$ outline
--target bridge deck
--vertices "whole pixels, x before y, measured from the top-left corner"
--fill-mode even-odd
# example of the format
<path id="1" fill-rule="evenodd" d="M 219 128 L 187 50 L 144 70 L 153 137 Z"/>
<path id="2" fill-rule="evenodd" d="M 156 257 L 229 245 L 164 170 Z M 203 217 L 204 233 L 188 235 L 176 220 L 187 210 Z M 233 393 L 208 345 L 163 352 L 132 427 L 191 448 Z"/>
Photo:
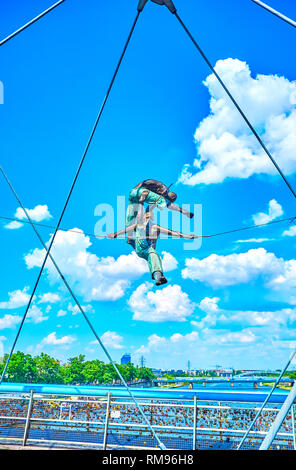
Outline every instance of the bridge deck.
<path id="1" fill-rule="evenodd" d="M 259 391 L 261 390 L 243 391 L 217 390 L 186 390 L 175 389 L 171 390 L 156 388 L 132 388 L 133 394 L 136 398 L 141 399 L 145 398 L 166 399 L 192 400 L 195 395 L 199 401 L 213 401 L 254 402 L 259 403 L 264 401 L 268 393 Z M 25 384 L 3 383 L 0 387 L 0 393 L 28 393 L 32 390 L 36 393 L 48 395 L 92 396 L 99 397 L 105 397 L 109 391 L 113 397 L 128 398 L 129 394 L 125 388 L 121 387 L 80 386 L 70 385 L 36 384 Z M 288 393 L 284 391 L 273 393 L 269 401 L 271 403 L 283 403 Z"/>

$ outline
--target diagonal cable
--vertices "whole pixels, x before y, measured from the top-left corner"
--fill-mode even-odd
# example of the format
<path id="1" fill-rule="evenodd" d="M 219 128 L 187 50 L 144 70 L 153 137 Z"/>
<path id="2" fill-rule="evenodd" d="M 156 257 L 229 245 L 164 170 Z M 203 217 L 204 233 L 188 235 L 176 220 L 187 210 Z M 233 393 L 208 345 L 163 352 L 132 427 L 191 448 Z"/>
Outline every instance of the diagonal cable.
<path id="1" fill-rule="evenodd" d="M 57 264 L 50 252 L 49 257 L 73 299 L 86 321 L 109 361 L 112 365 L 129 394 L 131 398 L 134 402 L 158 443 L 161 448 L 165 448 L 164 447 L 144 413 L 141 407 L 135 398 L 129 387 L 112 358 L 93 326 L 80 303 Z M 46 245 L 35 226 L 27 210 L 22 203 L 22 202 L 8 178 L 2 167 L 0 167 L 1 172 L 18 202 L 23 210 L 28 220 L 44 249 L 47 250 Z M 8 358 L 5 364 L 0 380 L 0 386 L 2 383 L 9 363 L 25 319 L 25 317 L 23 317 L 20 327 L 16 336 Z"/>
<path id="2" fill-rule="evenodd" d="M 282 219 L 270 221 L 265 223 L 260 224 L 256 224 L 244 227 L 242 227 L 222 232 L 212 234 L 208 235 L 202 235 L 198 238 L 210 238 L 224 235 L 233 233 L 252 229 L 261 227 L 280 223 L 287 222 L 289 221 L 291 224 L 295 219 L 295 215 L 294 217 L 290 217 Z"/>
<path id="3" fill-rule="evenodd" d="M 288 187 L 295 198 L 296 198 L 296 193 L 279 166 L 269 151 L 261 138 L 241 108 L 224 83 L 219 75 L 214 68 L 211 63 L 190 32 L 176 11 L 174 14 L 189 37 L 215 76 L 234 105 L 241 115 L 259 143 L 269 158 Z M 265 401 L 262 407 L 257 414 L 259 415 L 273 392 L 276 386 L 276 384 L 270 392 Z M 246 435 L 254 424 L 255 419 L 251 424 L 251 425 L 246 434 Z M 245 435 L 242 441 L 239 446 L 240 448 L 245 439 Z M 288 366 L 292 359 L 291 357 L 286 367 Z M 283 370 L 282 374 L 285 372 Z"/>
<path id="4" fill-rule="evenodd" d="M 211 234 L 207 235 L 201 235 L 197 238 L 211 238 L 248 230 L 286 222 L 292 223 L 296 218 L 295 216 L 292 216 L 260 224 L 255 224 L 244 227 L 241 227 L 221 232 Z M 59 230 L 60 231 L 75 233 L 79 235 L 82 235 L 101 240 L 102 239 L 108 239 L 108 235 L 98 235 L 91 233 L 85 232 L 79 229 L 68 229 L 60 227 Z M 8 221 L 15 221 L 21 224 L 30 224 L 30 221 L 15 217 L 0 216 L 0 219 Z M 47 224 L 34 221 L 34 225 L 37 227 L 41 227 L 51 229 L 55 229 L 55 226 Z M 123 239 L 122 235 L 113 240 L 121 240 Z M 158 239 L 167 239 L 167 237 L 160 237 L 159 235 Z"/>
<path id="5" fill-rule="evenodd" d="M 70 199 L 79 175 L 98 125 L 105 107 L 122 62 L 137 23 L 141 12 L 138 10 L 135 18 L 129 33 L 122 52 L 114 72 L 110 83 L 97 116 L 96 120 L 88 140 L 82 157 L 75 175 L 56 227 L 47 250 L 32 292 L 19 328 L 7 361 L 5 369 L 7 369 L 9 363 L 26 317 L 31 305 L 38 285 L 46 263 L 48 259 L 57 233 Z M 145 421 L 148 425 L 157 441 L 160 448 L 164 449 L 166 447 L 159 439 L 146 417 L 142 409 L 140 408 L 133 395 L 131 395 Z M 82 311 L 86 320 L 108 357 L 109 359 L 109 353 L 104 347 L 84 312 Z M 111 357 L 110 358 L 114 367 L 116 367 Z M 4 375 L 2 374 L 0 383 L 2 382 Z M 117 372 L 119 375 L 119 371 L 117 368 Z M 123 382 L 128 387 L 125 381 Z M 130 394 L 132 393 L 128 388 Z"/>
<path id="6" fill-rule="evenodd" d="M 189 37 L 213 73 L 241 115 L 250 129 L 265 152 L 271 161 L 286 184 L 295 198 L 296 198 L 296 194 L 294 190 L 281 169 L 269 151 L 261 138 L 247 117 L 222 80 L 218 73 L 217 73 L 205 54 L 196 41 L 184 23 L 176 11 L 174 14 Z M 256 417 L 251 424 L 245 435 L 238 448 L 240 448 L 249 432 L 265 405 L 269 399 L 281 377 L 290 363 L 296 353 L 294 352 L 290 358 L 286 366 L 283 370 L 278 380 L 274 386 L 271 390 L 258 413 Z"/>
<path id="7" fill-rule="evenodd" d="M 66 0 L 59 0 L 59 1 L 37 16 L 28 22 L 16 31 L 0 41 L 0 47 L 19 34 L 19 33 L 23 31 L 36 22 L 54 9 Z"/>
<path id="8" fill-rule="evenodd" d="M 292 26 L 296 28 L 296 22 L 293 20 L 284 15 L 278 11 L 274 9 L 268 5 L 259 0 L 251 0 L 255 3 L 260 6 L 264 9 Z"/>
<path id="9" fill-rule="evenodd" d="M 281 169 L 277 163 L 264 143 L 260 136 L 243 111 L 215 69 L 201 48 L 188 29 L 176 11 L 174 14 L 190 39 L 205 61 L 223 88 L 234 105 L 241 115 L 262 148 L 269 158 L 284 181 L 295 198 L 296 198 L 296 193 Z"/>
<path id="10" fill-rule="evenodd" d="M 119 69 L 132 35 L 140 14 L 140 12 L 138 11 L 135 19 L 129 34 L 122 53 L 119 60 L 102 104 L 97 117 L 93 128 L 77 170 L 65 203 L 60 216 L 56 227 L 48 248 L 47 247 L 46 253 L 32 292 L 24 314 L 24 317 L 21 325 L 22 326 L 29 310 L 43 271 L 48 258 L 61 222 L 73 191 L 80 172 L 97 127 L 106 104 L 111 90 L 113 85 Z"/>

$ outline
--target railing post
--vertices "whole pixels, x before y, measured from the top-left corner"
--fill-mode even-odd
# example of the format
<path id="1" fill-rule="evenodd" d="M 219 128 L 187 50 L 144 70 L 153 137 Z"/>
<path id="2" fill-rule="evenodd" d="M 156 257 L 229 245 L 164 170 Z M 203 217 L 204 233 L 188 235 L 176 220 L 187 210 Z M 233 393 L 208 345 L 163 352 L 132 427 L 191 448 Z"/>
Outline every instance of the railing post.
<path id="1" fill-rule="evenodd" d="M 194 417 L 193 422 L 194 420 L 193 429 L 193 450 L 196 450 L 196 437 L 197 419 L 197 398 L 195 394 L 194 399 Z"/>
<path id="2" fill-rule="evenodd" d="M 108 392 L 107 397 L 107 405 L 106 409 L 105 426 L 104 431 L 103 446 L 103 450 L 106 450 L 107 444 L 107 437 L 109 420 L 110 406 L 111 394 L 112 393 Z"/>
<path id="3" fill-rule="evenodd" d="M 33 397 L 34 393 L 33 390 L 31 390 L 30 395 L 28 407 L 26 420 L 24 433 L 23 440 L 23 444 L 21 445 L 25 446 L 26 444 L 27 439 L 30 425 L 30 420 L 32 411 L 33 403 Z"/>

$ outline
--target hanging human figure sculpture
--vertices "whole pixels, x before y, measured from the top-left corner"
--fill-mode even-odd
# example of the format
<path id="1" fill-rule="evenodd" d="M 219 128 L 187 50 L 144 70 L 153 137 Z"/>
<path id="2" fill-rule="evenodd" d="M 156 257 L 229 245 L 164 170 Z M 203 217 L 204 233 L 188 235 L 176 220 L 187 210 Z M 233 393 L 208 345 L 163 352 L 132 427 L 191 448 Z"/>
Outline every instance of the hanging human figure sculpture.
<path id="1" fill-rule="evenodd" d="M 165 5 L 173 14 L 177 12 L 176 8 L 173 3 L 172 0 L 152 0 L 152 2 L 157 4 L 160 5 Z M 139 0 L 138 7 L 138 11 L 142 11 L 144 8 L 144 7 L 148 1 L 149 0 Z"/>
<path id="2" fill-rule="evenodd" d="M 108 235 L 108 238 L 117 238 L 119 235 L 126 234 L 131 241 L 137 255 L 147 261 L 153 280 L 155 280 L 157 286 L 167 283 L 167 280 L 163 273 L 163 268 L 161 259 L 156 250 L 156 243 L 160 233 L 173 237 L 189 239 L 198 238 L 193 234 L 185 234 L 165 228 L 153 223 L 153 214 L 151 211 L 147 211 L 139 218 L 136 223 L 128 226 L 124 229 Z"/>
<path id="3" fill-rule="evenodd" d="M 141 182 L 130 191 L 129 198 L 126 221 L 126 227 L 134 224 L 141 220 L 143 215 L 143 204 L 146 203 L 150 206 L 150 212 L 156 207 L 162 210 L 167 208 L 174 211 L 180 212 L 190 218 L 194 217 L 194 214 L 182 208 L 176 204 L 177 194 L 173 192 L 171 192 L 167 186 L 159 181 L 152 179 L 148 179 Z M 128 235 L 127 243 L 131 244 L 134 248 L 134 243 L 132 237 Z"/>

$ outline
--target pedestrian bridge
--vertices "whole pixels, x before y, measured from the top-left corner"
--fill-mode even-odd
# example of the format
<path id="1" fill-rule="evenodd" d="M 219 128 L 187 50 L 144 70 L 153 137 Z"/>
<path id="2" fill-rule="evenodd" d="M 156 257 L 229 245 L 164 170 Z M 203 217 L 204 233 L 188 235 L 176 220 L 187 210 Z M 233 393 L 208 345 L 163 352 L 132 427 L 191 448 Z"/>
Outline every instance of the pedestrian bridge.
<path id="1" fill-rule="evenodd" d="M 208 384 L 218 383 L 216 384 L 230 383 L 232 387 L 236 384 L 253 384 L 254 388 L 262 386 L 267 383 L 275 383 L 278 379 L 278 377 L 274 377 L 258 376 L 250 377 L 238 376 L 236 377 L 227 378 L 225 377 L 178 377 L 171 379 L 161 377 L 156 379 L 155 382 L 159 385 L 178 383 L 188 383 L 192 385 L 197 384 L 202 384 L 204 387 Z M 284 383 L 292 386 L 295 380 L 287 377 L 283 377 L 280 379 L 280 383 Z"/>

